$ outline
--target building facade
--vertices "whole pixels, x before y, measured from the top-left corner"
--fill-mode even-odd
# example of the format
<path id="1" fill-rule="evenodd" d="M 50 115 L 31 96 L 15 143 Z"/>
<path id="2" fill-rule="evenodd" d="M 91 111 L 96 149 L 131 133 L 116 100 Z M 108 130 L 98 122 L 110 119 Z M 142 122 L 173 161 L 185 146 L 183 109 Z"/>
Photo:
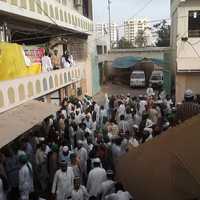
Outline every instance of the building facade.
<path id="1" fill-rule="evenodd" d="M 147 19 L 145 18 L 141 19 L 132 19 L 125 21 L 124 22 L 124 35 L 125 39 L 131 42 L 135 46 L 137 46 L 136 41 L 137 36 L 140 34 L 142 34 L 145 39 L 146 37 L 146 46 L 152 46 L 152 36 L 150 27 L 148 25 Z"/>
<path id="2" fill-rule="evenodd" d="M 200 80 L 200 21 L 200 2 L 195 0 L 171 0 L 171 22 L 172 20 L 171 29 L 171 44 L 173 51 L 173 68 L 175 75 L 176 81 L 175 85 L 177 102 L 181 102 L 183 99 L 185 90 L 190 89 L 196 94 L 200 94 L 200 86 L 199 88 Z"/>
<path id="3" fill-rule="evenodd" d="M 109 24 L 96 24 L 96 33 L 98 38 L 105 38 L 108 34 L 109 36 Z M 111 23 L 111 40 L 112 46 L 116 46 L 118 39 L 118 29 L 116 23 Z"/>
<path id="4" fill-rule="evenodd" d="M 55 104 L 59 105 L 65 97 L 73 96 L 80 96 L 85 93 L 89 95 L 93 95 L 92 70 L 93 66 L 98 66 L 96 59 L 96 51 L 91 47 L 93 44 L 93 29 L 92 0 L 18 0 L 0 0 L 0 42 L 16 43 L 26 47 L 34 46 L 39 47 L 48 48 L 50 53 L 57 49 L 60 58 L 66 50 L 70 52 L 73 55 L 75 63 L 73 67 L 36 74 L 35 75 L 18 77 L 11 80 L 0 80 L 0 109 L 1 119 L 4 119 L 7 112 L 18 109 L 18 113 L 13 121 L 18 121 L 19 115 L 23 116 L 23 105 L 36 100 Z M 11 139 L 5 138 L 7 143 L 19 136 L 19 132 L 16 136 L 12 135 Z M 0 131 L 2 127 L 7 128 L 5 124 L 1 124 Z M 31 119 L 31 116 L 27 116 L 27 120 Z M 27 130 L 22 129 L 22 133 Z M 0 50 L 0 55 L 2 52 L 0 48 Z M 34 125 L 32 121 L 30 124 Z"/>

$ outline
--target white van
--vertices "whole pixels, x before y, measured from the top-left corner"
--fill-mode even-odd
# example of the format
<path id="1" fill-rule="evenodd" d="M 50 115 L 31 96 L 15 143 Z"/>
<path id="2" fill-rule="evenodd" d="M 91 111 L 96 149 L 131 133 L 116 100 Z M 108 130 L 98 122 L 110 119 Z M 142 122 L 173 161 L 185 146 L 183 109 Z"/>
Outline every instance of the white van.
<path id="1" fill-rule="evenodd" d="M 151 84 L 153 88 L 162 87 L 164 83 L 164 75 L 162 71 L 153 71 L 151 76 L 150 79 L 149 83 Z"/>
<path id="2" fill-rule="evenodd" d="M 144 71 L 133 71 L 130 78 L 130 87 L 144 87 L 146 86 L 146 82 L 145 75 Z"/>

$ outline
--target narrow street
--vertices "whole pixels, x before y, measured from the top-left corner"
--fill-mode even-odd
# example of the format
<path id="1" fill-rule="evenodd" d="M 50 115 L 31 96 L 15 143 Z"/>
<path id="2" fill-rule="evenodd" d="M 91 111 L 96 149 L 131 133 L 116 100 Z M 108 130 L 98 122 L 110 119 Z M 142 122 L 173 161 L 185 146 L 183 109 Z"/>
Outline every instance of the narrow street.
<path id="1" fill-rule="evenodd" d="M 145 88 L 140 88 L 134 89 L 129 87 L 129 86 L 122 84 L 113 84 L 110 82 L 107 83 L 107 84 L 103 86 L 101 92 L 98 93 L 94 98 L 97 103 L 101 105 L 103 105 L 105 100 L 105 95 L 107 92 L 108 96 L 114 95 L 118 95 L 120 94 L 127 95 L 129 93 L 132 95 L 130 96 L 135 96 L 144 95 L 146 90 Z"/>

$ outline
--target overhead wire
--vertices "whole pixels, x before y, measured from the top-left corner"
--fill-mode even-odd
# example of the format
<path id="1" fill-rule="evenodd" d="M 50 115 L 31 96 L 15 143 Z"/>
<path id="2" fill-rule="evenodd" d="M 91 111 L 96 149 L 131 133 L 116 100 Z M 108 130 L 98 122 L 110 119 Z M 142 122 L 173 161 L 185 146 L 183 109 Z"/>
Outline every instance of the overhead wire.
<path id="1" fill-rule="evenodd" d="M 148 0 L 150 1 L 146 2 L 146 4 L 141 8 L 137 11 L 135 13 L 133 16 L 133 17 L 130 18 L 134 18 L 136 16 L 146 8 L 153 0 Z"/>

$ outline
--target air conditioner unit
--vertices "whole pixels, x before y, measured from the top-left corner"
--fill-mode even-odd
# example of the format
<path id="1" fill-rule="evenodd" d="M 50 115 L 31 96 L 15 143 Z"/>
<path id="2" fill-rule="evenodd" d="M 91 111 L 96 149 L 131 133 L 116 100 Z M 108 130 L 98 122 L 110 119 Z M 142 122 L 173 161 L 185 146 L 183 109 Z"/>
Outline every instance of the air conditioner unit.
<path id="1" fill-rule="evenodd" d="M 76 8 L 77 7 L 82 6 L 82 0 L 74 0 L 74 4 Z"/>

